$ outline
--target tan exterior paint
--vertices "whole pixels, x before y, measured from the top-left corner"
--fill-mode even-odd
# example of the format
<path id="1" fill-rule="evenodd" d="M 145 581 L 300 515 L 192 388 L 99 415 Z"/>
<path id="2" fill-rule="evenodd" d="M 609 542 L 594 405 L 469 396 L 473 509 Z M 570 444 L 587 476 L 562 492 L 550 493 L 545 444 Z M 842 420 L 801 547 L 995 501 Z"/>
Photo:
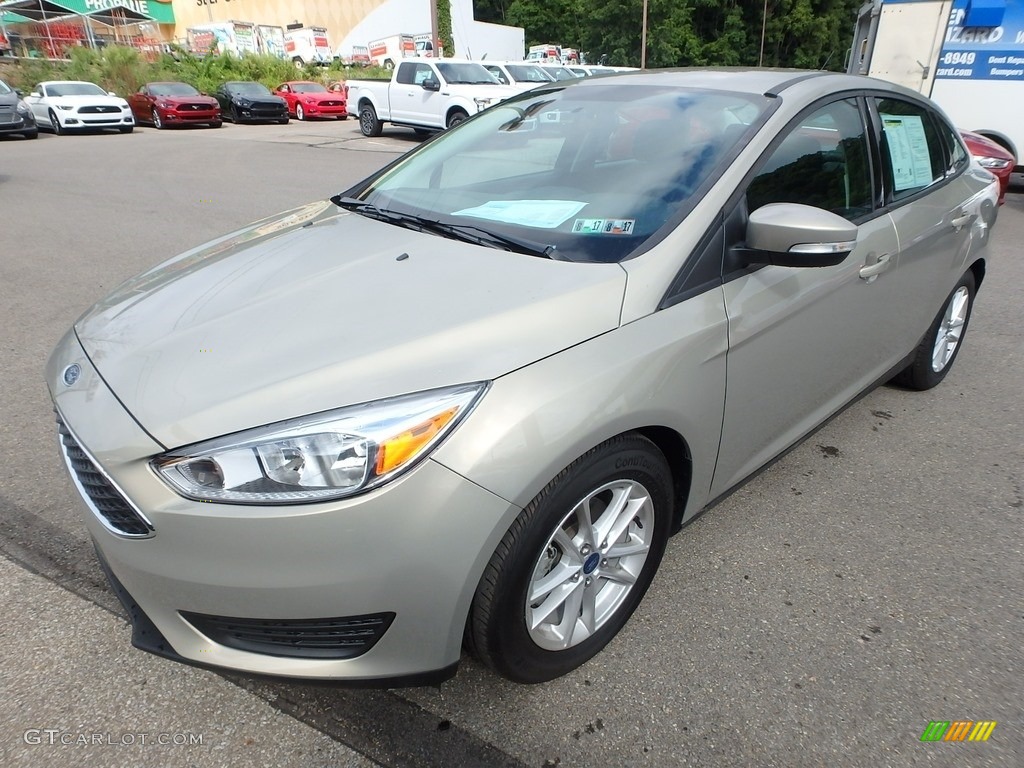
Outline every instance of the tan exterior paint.
<path id="1" fill-rule="evenodd" d="M 384 0 L 279 0 L 171 0 L 176 21 L 172 37 L 183 42 L 188 28 L 208 23 L 235 20 L 284 27 L 288 24 L 297 21 L 307 26 L 321 26 L 327 28 L 331 48 L 336 48 L 342 40 L 360 21 L 377 8 L 384 4 Z"/>

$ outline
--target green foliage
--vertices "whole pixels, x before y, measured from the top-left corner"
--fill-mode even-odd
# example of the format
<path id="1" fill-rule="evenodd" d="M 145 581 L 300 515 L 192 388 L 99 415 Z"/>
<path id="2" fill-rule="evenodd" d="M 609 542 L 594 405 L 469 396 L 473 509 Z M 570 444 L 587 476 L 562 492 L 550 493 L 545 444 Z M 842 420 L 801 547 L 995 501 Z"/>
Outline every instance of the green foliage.
<path id="1" fill-rule="evenodd" d="M 229 80 L 255 80 L 272 89 L 284 81 L 307 79 L 327 85 L 351 77 L 389 77 L 391 73 L 381 68 L 347 69 L 337 62 L 326 68 L 308 64 L 300 70 L 291 62 L 264 55 L 248 55 L 239 57 L 228 54 L 198 57 L 182 49 L 175 49 L 174 54 L 163 54 L 156 62 L 147 62 L 135 48 L 108 46 L 98 51 L 83 47 L 71 48 L 69 60 L 23 59 L 4 67 L 0 76 L 12 86 L 28 92 L 39 82 L 47 80 L 83 80 L 97 83 L 105 89 L 126 97 L 148 81 L 183 81 L 191 84 L 201 91 L 211 93 L 222 83 Z"/>
<path id="2" fill-rule="evenodd" d="M 701 0 L 648 0 L 647 66 L 654 67 L 739 65 L 756 66 L 762 56 L 761 44 L 762 20 L 766 21 L 763 55 L 763 66 L 841 69 L 852 37 L 856 13 L 863 0 L 767 0 Z M 489 19 L 525 27 L 527 44 L 555 43 L 588 51 L 592 62 L 604 53 L 611 64 L 639 66 L 641 59 L 642 0 L 477 0 L 477 8 Z"/>
<path id="3" fill-rule="evenodd" d="M 437 0 L 437 32 L 439 44 L 444 52 L 445 56 L 453 56 L 455 51 L 452 27 L 451 8 L 450 0 Z"/>

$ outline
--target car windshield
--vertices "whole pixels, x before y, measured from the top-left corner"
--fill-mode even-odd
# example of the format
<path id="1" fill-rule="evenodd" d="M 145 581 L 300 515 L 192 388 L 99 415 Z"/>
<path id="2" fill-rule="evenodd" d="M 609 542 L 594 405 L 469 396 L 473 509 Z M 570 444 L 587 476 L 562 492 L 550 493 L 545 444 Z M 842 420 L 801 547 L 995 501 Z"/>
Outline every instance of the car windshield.
<path id="1" fill-rule="evenodd" d="M 321 84 L 310 82 L 304 82 L 300 83 L 295 83 L 291 84 L 291 90 L 296 93 L 318 93 L 327 92 L 327 88 Z"/>
<path id="2" fill-rule="evenodd" d="M 530 82 L 537 83 L 550 82 L 555 79 L 553 75 L 549 76 L 541 67 L 534 65 L 521 64 L 519 65 L 507 65 L 507 69 L 510 75 L 518 82 Z"/>
<path id="3" fill-rule="evenodd" d="M 102 96 L 107 96 L 106 92 L 98 86 L 90 83 L 81 82 L 83 83 L 67 83 L 51 84 L 46 87 L 47 95 L 52 97 L 75 96 L 80 95 L 93 96 L 97 95 Z"/>
<path id="4" fill-rule="evenodd" d="M 728 152 L 762 123 L 770 101 L 763 96 L 652 85 L 616 84 L 602 79 L 540 88 L 495 105 L 458 128 L 437 137 L 354 194 L 367 214 L 403 225 L 416 216 L 423 223 L 459 226 L 532 243 L 533 251 L 559 259 L 588 262 L 620 262 L 670 221 L 676 222 L 692 207 L 704 182 L 718 177 Z"/>
<path id="5" fill-rule="evenodd" d="M 496 85 L 500 82 L 479 63 L 438 63 L 437 68 L 448 84 L 481 84 Z"/>
<path id="6" fill-rule="evenodd" d="M 235 95 L 252 96 L 262 96 L 271 95 L 270 90 L 260 83 L 254 82 L 234 82 L 226 84 L 229 91 Z"/>
<path id="7" fill-rule="evenodd" d="M 193 87 L 185 83 L 173 82 L 169 83 L 155 83 L 150 85 L 149 89 L 152 95 L 157 96 L 196 96 L 200 93 Z"/>
<path id="8" fill-rule="evenodd" d="M 550 66 L 548 67 L 544 67 L 544 70 L 553 76 L 555 80 L 559 80 L 561 81 L 574 79 L 578 76 L 565 67 L 555 66 Z"/>

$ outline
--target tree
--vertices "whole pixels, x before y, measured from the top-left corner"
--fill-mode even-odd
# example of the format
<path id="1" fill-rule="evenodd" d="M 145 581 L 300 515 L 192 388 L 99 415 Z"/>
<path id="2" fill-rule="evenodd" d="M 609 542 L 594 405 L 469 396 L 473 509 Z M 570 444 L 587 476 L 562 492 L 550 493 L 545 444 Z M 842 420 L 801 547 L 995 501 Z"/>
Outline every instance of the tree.
<path id="1" fill-rule="evenodd" d="M 453 56 L 455 51 L 452 28 L 451 5 L 450 0 L 436 0 L 437 12 L 437 28 L 438 42 L 446 56 Z"/>

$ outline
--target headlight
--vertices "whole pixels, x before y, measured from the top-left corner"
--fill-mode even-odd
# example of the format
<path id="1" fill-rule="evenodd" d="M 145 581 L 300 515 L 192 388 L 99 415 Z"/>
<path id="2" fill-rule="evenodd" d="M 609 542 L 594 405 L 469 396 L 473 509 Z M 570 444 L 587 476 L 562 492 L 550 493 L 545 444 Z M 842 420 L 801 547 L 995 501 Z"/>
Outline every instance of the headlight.
<path id="1" fill-rule="evenodd" d="M 493 99 L 489 98 L 473 98 L 476 105 L 478 112 L 485 109 L 492 103 Z"/>
<path id="2" fill-rule="evenodd" d="M 387 482 L 426 456 L 467 415 L 487 387 L 486 383 L 476 383 L 381 400 L 273 424 L 169 452 L 152 460 L 153 467 L 172 488 L 183 496 L 203 501 L 254 504 L 278 504 L 320 501 L 350 496 Z"/>
<path id="3" fill-rule="evenodd" d="M 17 104 L 16 109 L 17 112 L 24 117 L 28 117 L 32 114 L 31 110 L 27 103 L 23 101 L 19 101 Z"/>
<path id="4" fill-rule="evenodd" d="M 62 110 L 69 111 L 74 109 L 74 105 L 57 104 L 58 108 Z"/>
<path id="5" fill-rule="evenodd" d="M 127 101 L 125 100 L 121 100 L 119 106 L 123 109 L 129 109 L 130 107 Z"/>
<path id="6" fill-rule="evenodd" d="M 249 107 L 252 103 L 249 99 L 243 98 L 239 98 L 237 101 L 238 105 L 242 107 Z"/>
<path id="7" fill-rule="evenodd" d="M 980 156 L 976 158 L 981 166 L 990 169 L 996 169 L 1000 170 L 1008 167 L 1012 161 L 1002 158 L 986 156 Z"/>
<path id="8" fill-rule="evenodd" d="M 163 109 L 171 109 L 172 107 L 171 103 L 165 102 L 160 102 L 159 101 L 158 106 Z"/>

